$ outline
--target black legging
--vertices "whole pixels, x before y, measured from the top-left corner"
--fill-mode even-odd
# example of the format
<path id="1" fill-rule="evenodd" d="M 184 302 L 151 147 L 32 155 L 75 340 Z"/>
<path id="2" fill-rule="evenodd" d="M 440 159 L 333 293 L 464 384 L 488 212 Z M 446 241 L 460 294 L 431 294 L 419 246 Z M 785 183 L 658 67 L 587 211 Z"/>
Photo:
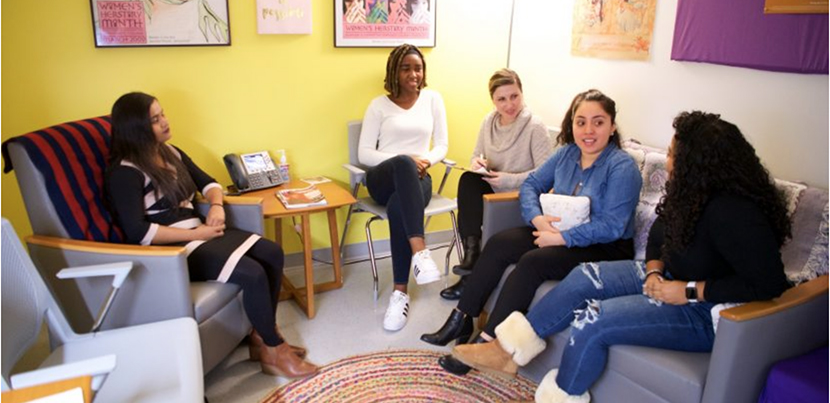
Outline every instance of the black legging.
<path id="1" fill-rule="evenodd" d="M 284 252 L 278 244 L 266 239 L 260 239 L 251 247 L 239 261 L 227 282 L 240 285 L 243 291 L 243 304 L 247 315 L 254 328 L 268 346 L 277 346 L 285 341 L 276 332 L 276 309 L 278 301 L 284 262 Z"/>
<path id="2" fill-rule="evenodd" d="M 482 234 L 483 210 L 483 195 L 495 193 L 490 184 L 483 180 L 481 175 L 471 172 L 466 172 L 460 177 L 457 194 L 459 232 L 462 238 L 474 237 L 481 238 Z"/>
<path id="3" fill-rule="evenodd" d="M 561 280 L 577 265 L 584 262 L 633 259 L 634 253 L 633 241 L 629 239 L 605 244 L 597 244 L 584 247 L 574 247 L 556 246 L 539 248 L 533 243 L 535 238 L 531 233 L 536 229 L 529 227 L 520 227 L 502 231 L 490 238 L 485 245 L 481 255 L 468 279 L 466 287 L 458 304 L 458 309 L 467 314 L 474 317 L 478 316 L 509 265 L 515 263 L 516 267 L 507 278 L 501 290 L 494 308 L 483 331 L 490 336 L 495 336 L 495 327 L 514 311 L 526 312 L 535 295 L 537 288 L 546 280 Z"/>

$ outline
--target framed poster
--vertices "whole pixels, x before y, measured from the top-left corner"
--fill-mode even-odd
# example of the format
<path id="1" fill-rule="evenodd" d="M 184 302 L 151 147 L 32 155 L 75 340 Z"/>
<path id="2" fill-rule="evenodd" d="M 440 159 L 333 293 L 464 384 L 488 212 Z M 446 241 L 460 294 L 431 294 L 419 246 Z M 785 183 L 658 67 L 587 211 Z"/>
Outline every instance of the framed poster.
<path id="1" fill-rule="evenodd" d="M 90 0 L 95 43 L 95 47 L 136 47 L 159 46 L 230 46 L 229 14 L 227 0 Z"/>
<path id="2" fill-rule="evenodd" d="M 406 42 L 421 47 L 434 47 L 436 43 L 436 0 L 334 0 L 335 14 L 335 47 L 395 47 Z"/>

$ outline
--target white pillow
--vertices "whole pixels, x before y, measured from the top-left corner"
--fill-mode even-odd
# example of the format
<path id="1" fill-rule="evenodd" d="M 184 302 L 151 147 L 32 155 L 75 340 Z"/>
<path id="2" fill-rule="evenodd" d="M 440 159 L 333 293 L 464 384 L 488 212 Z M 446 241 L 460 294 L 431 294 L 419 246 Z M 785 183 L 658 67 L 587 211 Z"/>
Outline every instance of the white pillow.
<path id="1" fill-rule="evenodd" d="M 555 194 L 545 193 L 540 195 L 540 203 L 542 208 L 543 214 L 555 217 L 559 217 L 561 221 L 551 223 L 554 227 L 561 231 L 567 230 L 575 226 L 590 222 L 590 199 L 586 196 L 570 196 Z"/>

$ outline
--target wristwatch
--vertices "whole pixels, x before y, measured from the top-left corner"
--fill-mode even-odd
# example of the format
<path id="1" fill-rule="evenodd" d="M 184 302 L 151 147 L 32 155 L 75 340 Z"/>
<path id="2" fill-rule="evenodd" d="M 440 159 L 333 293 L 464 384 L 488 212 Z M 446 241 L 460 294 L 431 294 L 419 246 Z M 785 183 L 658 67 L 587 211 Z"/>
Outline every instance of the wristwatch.
<path id="1" fill-rule="evenodd" d="M 699 302 L 698 299 L 696 286 L 696 282 L 694 281 L 689 281 L 691 282 L 687 282 L 685 294 L 687 299 L 689 303 L 695 303 Z"/>

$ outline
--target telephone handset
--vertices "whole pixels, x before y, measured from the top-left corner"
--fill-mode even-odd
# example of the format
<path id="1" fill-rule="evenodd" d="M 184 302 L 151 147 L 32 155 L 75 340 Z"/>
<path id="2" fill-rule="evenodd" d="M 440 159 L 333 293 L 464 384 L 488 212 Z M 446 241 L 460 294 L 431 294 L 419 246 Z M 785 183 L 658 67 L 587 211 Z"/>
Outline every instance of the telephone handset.
<path id="1" fill-rule="evenodd" d="M 235 154 L 226 154 L 223 158 L 224 162 L 232 180 L 239 192 L 245 192 L 277 186 L 290 180 L 282 175 L 280 170 L 275 165 L 267 151 L 258 152 L 239 155 Z"/>

